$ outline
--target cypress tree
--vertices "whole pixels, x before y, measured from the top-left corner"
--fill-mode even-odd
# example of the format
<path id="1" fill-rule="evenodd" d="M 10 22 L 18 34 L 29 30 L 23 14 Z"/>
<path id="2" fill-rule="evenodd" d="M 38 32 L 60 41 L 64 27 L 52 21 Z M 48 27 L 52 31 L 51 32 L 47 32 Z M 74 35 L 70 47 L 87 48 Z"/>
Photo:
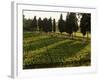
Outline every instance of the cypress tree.
<path id="1" fill-rule="evenodd" d="M 43 30 L 44 32 L 48 32 L 48 20 L 49 19 L 45 18 L 43 20 Z"/>
<path id="2" fill-rule="evenodd" d="M 43 29 L 43 23 L 40 17 L 39 16 L 38 23 L 39 31 L 42 31 Z"/>
<path id="3" fill-rule="evenodd" d="M 23 30 L 26 31 L 32 31 L 32 27 L 33 29 L 32 24 L 32 19 L 26 19 L 24 15 L 23 16 Z"/>
<path id="4" fill-rule="evenodd" d="M 70 27 L 69 22 L 69 14 L 68 12 L 66 16 L 65 27 L 65 32 L 68 33 L 69 33 L 69 27 L 70 29 L 69 25 Z"/>
<path id="5" fill-rule="evenodd" d="M 58 22 L 58 26 L 59 30 L 61 33 L 65 31 L 64 29 L 65 27 L 65 20 L 64 22 L 63 17 L 61 13 L 60 18 Z"/>
<path id="6" fill-rule="evenodd" d="M 88 32 L 91 32 L 91 14 L 85 13 L 81 13 L 82 16 L 80 24 L 81 33 L 83 34 L 83 40 L 84 42 L 84 37 L 86 34 L 87 32 L 87 39 L 88 37 Z"/>
<path id="7" fill-rule="evenodd" d="M 52 28 L 54 33 L 56 30 L 56 23 L 54 18 L 53 20 L 53 27 Z"/>
<path id="8" fill-rule="evenodd" d="M 77 20 L 76 15 L 76 13 L 67 13 L 66 19 L 65 23 L 66 21 L 66 24 L 65 31 L 70 34 L 69 35 L 71 38 L 71 34 L 73 39 L 73 32 L 77 32 L 78 28 Z"/>
<path id="9" fill-rule="evenodd" d="M 72 18 L 73 26 L 74 38 L 76 35 L 77 30 L 78 32 L 78 25 L 77 21 L 78 19 L 76 17 L 76 13 L 72 13 Z"/>
<path id="10" fill-rule="evenodd" d="M 87 22 L 86 20 L 87 24 L 86 22 L 87 30 L 87 40 L 88 38 L 88 33 L 91 33 L 91 14 L 87 14 Z"/>
<path id="11" fill-rule="evenodd" d="M 48 20 L 48 23 L 47 28 L 48 26 L 47 30 L 48 28 L 48 32 L 52 32 L 52 21 L 51 16 Z"/>
<path id="12" fill-rule="evenodd" d="M 32 22 L 32 26 L 33 26 L 32 30 L 35 31 L 37 30 L 37 20 L 35 15 L 34 18 Z"/>

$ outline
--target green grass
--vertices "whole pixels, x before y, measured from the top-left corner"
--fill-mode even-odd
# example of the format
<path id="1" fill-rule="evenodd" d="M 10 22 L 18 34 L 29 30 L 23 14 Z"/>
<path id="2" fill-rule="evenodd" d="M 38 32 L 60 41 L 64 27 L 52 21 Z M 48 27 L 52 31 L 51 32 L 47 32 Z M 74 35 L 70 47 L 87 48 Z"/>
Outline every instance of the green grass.
<path id="1" fill-rule="evenodd" d="M 24 33 L 23 42 L 23 68 L 26 69 L 37 68 L 41 68 L 58 67 L 67 67 L 84 66 L 90 66 L 91 62 L 91 52 L 90 48 L 91 50 L 90 40 L 84 44 L 82 44 L 82 39 L 80 40 L 77 39 L 76 41 L 75 39 L 73 40 L 69 39 L 64 36 L 60 34 L 56 34 L 58 35 L 54 37 L 50 34 L 42 33 L 44 34 L 36 33 Z M 80 33 L 77 33 L 77 36 L 82 37 Z M 59 37 L 60 36 L 62 37 Z"/>

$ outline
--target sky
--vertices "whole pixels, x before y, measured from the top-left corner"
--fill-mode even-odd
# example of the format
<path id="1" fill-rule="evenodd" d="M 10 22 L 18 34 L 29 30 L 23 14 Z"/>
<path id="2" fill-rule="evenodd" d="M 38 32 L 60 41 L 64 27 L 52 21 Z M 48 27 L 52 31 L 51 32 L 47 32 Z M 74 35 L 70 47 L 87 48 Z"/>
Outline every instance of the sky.
<path id="1" fill-rule="evenodd" d="M 66 13 L 56 12 L 50 12 L 38 11 L 24 11 L 23 14 L 24 14 L 26 19 L 33 19 L 35 15 L 37 19 L 40 17 L 42 18 L 40 19 L 46 18 L 44 17 L 49 18 L 51 17 L 53 20 L 55 18 L 57 21 L 60 17 L 60 14 L 64 15 L 63 16 L 64 21 L 66 19 L 67 11 Z"/>

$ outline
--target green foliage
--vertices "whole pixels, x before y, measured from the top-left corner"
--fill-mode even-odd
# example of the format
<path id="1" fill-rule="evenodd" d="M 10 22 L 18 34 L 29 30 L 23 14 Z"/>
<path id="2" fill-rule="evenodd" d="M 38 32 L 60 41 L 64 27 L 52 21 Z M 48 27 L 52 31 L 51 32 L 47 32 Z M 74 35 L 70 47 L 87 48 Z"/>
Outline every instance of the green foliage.
<path id="1" fill-rule="evenodd" d="M 53 24 L 52 29 L 53 27 L 53 32 L 57 31 L 56 30 L 56 22 L 54 18 L 53 20 Z"/>
<path id="2" fill-rule="evenodd" d="M 52 21 L 51 16 L 49 19 L 45 18 L 43 20 L 43 31 L 46 32 L 52 32 Z"/>
<path id="3" fill-rule="evenodd" d="M 51 16 L 48 20 L 48 23 L 47 28 L 48 26 L 47 30 L 48 28 L 48 32 L 52 32 L 52 21 Z"/>
<path id="4" fill-rule="evenodd" d="M 63 19 L 63 15 L 61 13 L 60 18 L 58 22 L 59 33 L 60 31 L 61 33 L 65 31 L 65 21 Z"/>
<path id="5" fill-rule="evenodd" d="M 80 25 L 81 31 L 81 33 L 84 35 L 82 36 L 86 35 L 86 32 L 91 32 L 91 14 L 87 13 L 81 13 L 82 17 Z"/>
<path id="6" fill-rule="evenodd" d="M 68 13 L 66 17 L 66 26 L 65 31 L 70 34 L 74 33 L 72 32 L 77 32 L 78 28 L 77 20 L 76 15 L 76 13 Z"/>
<path id="7" fill-rule="evenodd" d="M 44 32 L 48 32 L 48 20 L 49 19 L 45 18 L 43 20 L 43 30 Z"/>
<path id="8" fill-rule="evenodd" d="M 26 31 L 32 31 L 32 20 L 31 19 L 27 19 L 23 18 L 23 30 Z"/>
<path id="9" fill-rule="evenodd" d="M 32 31 L 36 31 L 37 29 L 37 20 L 35 15 L 34 18 L 32 21 Z"/>
<path id="10" fill-rule="evenodd" d="M 39 30 L 40 31 L 44 30 L 43 29 L 43 22 L 39 16 L 38 22 Z"/>

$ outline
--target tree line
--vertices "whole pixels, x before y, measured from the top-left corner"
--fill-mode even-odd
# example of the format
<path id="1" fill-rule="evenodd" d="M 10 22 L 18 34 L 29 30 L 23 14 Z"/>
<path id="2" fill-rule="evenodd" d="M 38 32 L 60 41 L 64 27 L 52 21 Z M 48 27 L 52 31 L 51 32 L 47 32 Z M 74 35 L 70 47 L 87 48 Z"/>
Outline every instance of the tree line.
<path id="1" fill-rule="evenodd" d="M 41 19 L 41 17 L 40 17 L 37 19 L 35 15 L 33 19 L 26 19 L 24 15 L 23 16 L 23 30 L 26 31 L 34 31 L 47 32 L 45 33 L 52 32 L 56 32 L 56 30 L 57 26 L 60 33 L 61 33 L 65 32 L 69 34 L 70 38 L 72 36 L 73 38 L 73 34 L 74 32 L 74 36 L 78 30 L 79 31 L 82 33 L 83 37 L 87 34 L 87 37 L 89 32 L 90 34 L 91 30 L 91 14 L 89 13 L 78 13 L 78 14 L 72 12 L 68 12 L 66 16 L 66 20 L 63 19 L 63 15 L 61 13 L 59 20 L 57 21 L 54 17 L 52 20 L 52 17 L 48 18 L 44 17 L 46 18 Z M 78 19 L 81 15 L 80 24 L 78 24 Z M 78 17 L 77 19 L 76 14 Z"/>

